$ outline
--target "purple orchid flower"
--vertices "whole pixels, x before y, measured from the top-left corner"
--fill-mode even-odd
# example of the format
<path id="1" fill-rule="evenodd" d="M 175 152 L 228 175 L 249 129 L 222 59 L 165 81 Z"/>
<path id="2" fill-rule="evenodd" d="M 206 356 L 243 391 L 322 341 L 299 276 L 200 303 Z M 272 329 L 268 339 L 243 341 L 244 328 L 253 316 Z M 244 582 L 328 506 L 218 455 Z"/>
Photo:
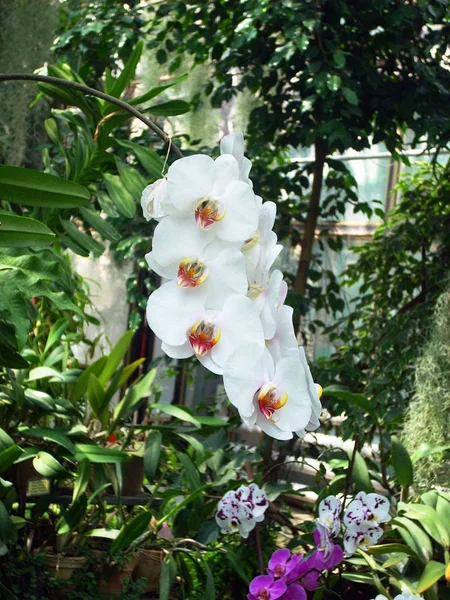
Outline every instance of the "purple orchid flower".
<path id="1" fill-rule="evenodd" d="M 282 598 L 282 600 L 307 600 L 307 595 L 305 589 L 301 585 L 297 583 L 292 583 L 294 584 L 289 585 L 285 593 Z"/>
<path id="2" fill-rule="evenodd" d="M 276 580 L 270 575 L 261 575 L 263 576 L 258 576 L 251 581 L 250 586 L 250 592 L 247 596 L 247 600 L 276 600 L 282 597 L 286 590 L 286 584 L 281 580 Z"/>
<path id="3" fill-rule="evenodd" d="M 287 549 L 280 549 L 274 552 L 268 564 L 268 573 L 274 577 L 279 578 L 287 576 L 301 560 L 303 556 L 294 555 Z"/>

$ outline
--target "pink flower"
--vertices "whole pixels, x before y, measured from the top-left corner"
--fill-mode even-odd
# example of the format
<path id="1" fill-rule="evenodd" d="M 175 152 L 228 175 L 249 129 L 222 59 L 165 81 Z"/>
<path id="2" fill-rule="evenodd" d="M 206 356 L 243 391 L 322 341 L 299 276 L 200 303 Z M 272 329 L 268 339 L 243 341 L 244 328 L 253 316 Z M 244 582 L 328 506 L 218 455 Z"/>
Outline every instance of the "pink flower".
<path id="1" fill-rule="evenodd" d="M 271 575 L 262 576 L 258 576 L 251 581 L 250 586 L 250 594 L 246 595 L 248 600 L 276 600 L 282 596 L 286 590 L 286 584 L 281 580 L 275 580 Z"/>
<path id="2" fill-rule="evenodd" d="M 305 589 L 301 585 L 297 583 L 292 583 L 294 584 L 289 585 L 282 599 L 283 600 L 307 600 L 307 595 Z"/>
<path id="3" fill-rule="evenodd" d="M 289 574 L 292 570 L 301 560 L 301 556 L 291 555 L 291 552 L 287 549 L 281 549 L 274 552 L 268 564 L 268 573 L 274 577 L 279 578 L 284 577 Z"/>

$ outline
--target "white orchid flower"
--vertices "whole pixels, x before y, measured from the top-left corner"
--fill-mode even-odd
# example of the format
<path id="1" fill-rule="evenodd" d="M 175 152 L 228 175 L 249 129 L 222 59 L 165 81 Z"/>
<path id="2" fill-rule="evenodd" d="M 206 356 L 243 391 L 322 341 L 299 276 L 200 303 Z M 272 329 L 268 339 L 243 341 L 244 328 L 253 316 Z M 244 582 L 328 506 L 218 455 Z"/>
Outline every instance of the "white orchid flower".
<path id="1" fill-rule="evenodd" d="M 319 503 L 319 516 L 316 522 L 320 523 L 328 528 L 332 536 L 335 537 L 339 534 L 341 525 L 340 515 L 342 508 L 342 504 L 340 500 L 334 496 L 330 495 Z"/>
<path id="2" fill-rule="evenodd" d="M 239 168 L 239 180 L 251 186 L 254 186 L 249 178 L 249 174 L 252 164 L 250 160 L 244 156 L 244 138 L 242 132 L 236 132 L 236 133 L 224 136 L 220 143 L 220 149 L 221 155 L 228 154 L 232 155 L 237 161 Z"/>
<path id="3" fill-rule="evenodd" d="M 228 533 L 238 530 L 242 538 L 247 538 L 249 534 L 254 528 L 256 523 L 264 520 L 264 514 L 269 505 L 267 498 L 263 491 L 254 483 L 249 486 L 241 486 L 235 491 L 228 491 L 218 503 L 218 508 L 215 518 L 217 523 L 220 528 L 222 533 Z"/>
<path id="4" fill-rule="evenodd" d="M 220 239 L 241 244 L 254 235 L 258 225 L 257 203 L 252 188 L 245 183 L 239 180 L 239 166 L 237 160 L 231 155 L 227 154 L 219 157 L 215 160 L 205 155 L 194 155 L 177 160 L 170 167 L 167 174 L 167 194 L 163 207 L 169 215 L 185 219 L 194 219 L 199 229 L 205 233 L 209 232 Z"/>
<path id="5" fill-rule="evenodd" d="M 277 312 L 279 308 L 283 304 L 287 294 L 287 285 L 283 278 L 283 274 L 278 270 L 274 270 L 268 279 L 266 285 L 250 285 L 248 292 L 248 296 L 254 301 L 260 315 L 266 341 L 272 339 L 276 332 L 277 320 Z"/>
<path id="6" fill-rule="evenodd" d="M 240 344 L 252 341 L 264 346 L 264 340 L 261 323 L 254 305 L 247 297 L 238 295 L 230 296 L 225 302 L 222 311 L 207 310 L 204 306 L 206 292 L 201 286 L 193 289 L 189 295 L 173 281 L 165 285 L 151 295 L 147 305 L 147 321 L 155 333 L 163 342 L 162 349 L 171 358 L 187 358 L 195 354 L 199 361 L 208 369 L 217 374 L 222 374 L 224 365 L 228 358 Z"/>
<path id="7" fill-rule="evenodd" d="M 276 214 L 276 204 L 270 201 L 262 203 L 262 199 L 258 196 L 256 197 L 259 204 L 258 223 L 257 230 L 253 236 L 246 241 L 242 249 L 246 258 L 247 264 L 247 274 L 249 281 L 252 285 L 260 285 L 266 282 L 269 271 L 282 249 L 281 245 L 277 244 L 278 238 L 273 230 Z"/>
<path id="8" fill-rule="evenodd" d="M 347 527 L 354 525 L 358 526 L 365 522 L 371 525 L 378 525 L 392 520 L 389 514 L 389 503 L 388 499 L 378 494 L 372 493 L 367 494 L 362 491 L 357 494 L 352 502 L 348 506 L 345 512 L 344 519 L 344 523 Z"/>
<path id="9" fill-rule="evenodd" d="M 141 198 L 141 205 L 144 217 L 148 222 L 152 219 L 159 220 L 166 216 L 164 209 L 162 208 L 167 195 L 167 181 L 165 178 L 161 178 L 145 188 L 142 193 Z"/>
<path id="10" fill-rule="evenodd" d="M 224 367 L 224 386 L 230 402 L 237 408 L 246 425 L 257 425 L 270 436 L 280 440 L 292 439 L 293 432 L 302 431 L 311 419 L 311 400 L 309 394 L 307 376 L 298 356 L 281 359 L 276 366 L 267 348 L 254 344 L 239 346 L 230 356 Z"/>
<path id="11" fill-rule="evenodd" d="M 365 550 L 370 546 L 375 545 L 382 536 L 383 534 L 383 529 L 375 525 L 371 525 L 365 521 L 358 525 L 354 524 L 347 527 L 343 540 L 345 552 L 348 557 L 354 554 L 358 548 Z"/>

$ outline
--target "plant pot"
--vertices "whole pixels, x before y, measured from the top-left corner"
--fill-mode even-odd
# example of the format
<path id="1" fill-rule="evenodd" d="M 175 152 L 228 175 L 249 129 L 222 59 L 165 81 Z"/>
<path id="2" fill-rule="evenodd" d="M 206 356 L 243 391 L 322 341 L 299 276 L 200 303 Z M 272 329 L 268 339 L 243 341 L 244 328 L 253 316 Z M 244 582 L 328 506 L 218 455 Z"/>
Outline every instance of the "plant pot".
<path id="1" fill-rule="evenodd" d="M 63 580 L 67 580 L 71 578 L 75 572 L 83 567 L 86 562 L 86 557 L 75 557 L 50 554 L 46 554 L 43 561 L 44 564 L 55 578 Z"/>
<path id="2" fill-rule="evenodd" d="M 134 455 L 132 455 L 130 460 L 124 465 L 124 471 L 122 487 L 122 496 L 134 496 L 139 495 L 142 491 L 144 476 L 144 466 L 143 457 Z"/>
<path id="3" fill-rule="evenodd" d="M 125 557 L 125 562 L 120 565 L 116 564 L 105 568 L 100 580 L 100 585 L 99 585 L 101 592 L 107 595 L 120 596 L 124 590 L 124 584 L 132 578 L 133 572 L 136 566 L 138 558 L 138 554 L 133 554 Z"/>
<path id="4" fill-rule="evenodd" d="M 154 592 L 159 590 L 161 570 L 164 554 L 161 550 L 153 549 L 139 549 L 138 554 L 138 560 L 134 575 L 135 580 L 142 578 L 145 578 L 146 582 L 145 592 Z"/>

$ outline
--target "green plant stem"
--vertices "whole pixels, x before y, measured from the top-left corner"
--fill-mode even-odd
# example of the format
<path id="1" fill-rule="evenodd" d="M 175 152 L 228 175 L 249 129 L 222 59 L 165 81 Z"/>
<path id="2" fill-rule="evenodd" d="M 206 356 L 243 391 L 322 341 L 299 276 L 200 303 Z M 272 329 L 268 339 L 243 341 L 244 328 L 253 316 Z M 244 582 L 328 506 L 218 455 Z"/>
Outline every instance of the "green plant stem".
<path id="1" fill-rule="evenodd" d="M 354 445 L 349 466 L 346 476 L 346 479 L 344 493 L 342 502 L 341 517 L 341 521 L 343 518 L 344 513 L 347 496 L 349 492 L 351 486 L 352 476 L 356 454 L 358 448 L 359 436 L 360 435 L 356 434 L 354 440 Z"/>
<path id="2" fill-rule="evenodd" d="M 183 155 L 177 146 L 172 141 L 170 137 L 154 123 L 140 112 L 128 103 L 103 92 L 76 82 L 55 77 L 33 74 L 15 73 L 9 74 L 0 74 L 0 82 L 7 81 L 33 81 L 37 82 L 48 83 L 65 87 L 81 92 L 86 95 L 94 96 L 107 101 L 118 106 L 128 112 L 141 121 L 162 139 L 165 143 L 169 144 L 170 149 L 178 158 L 182 158 Z"/>

